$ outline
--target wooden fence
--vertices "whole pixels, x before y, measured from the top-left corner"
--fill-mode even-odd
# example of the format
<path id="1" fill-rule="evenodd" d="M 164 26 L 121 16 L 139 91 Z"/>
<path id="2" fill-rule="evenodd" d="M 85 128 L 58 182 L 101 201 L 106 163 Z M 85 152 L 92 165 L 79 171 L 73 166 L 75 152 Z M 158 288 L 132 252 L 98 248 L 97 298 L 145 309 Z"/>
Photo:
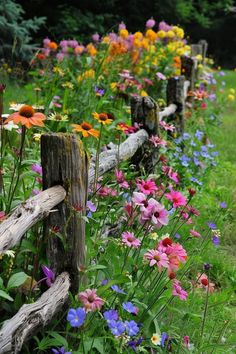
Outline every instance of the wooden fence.
<path id="1" fill-rule="evenodd" d="M 92 187 L 96 173 L 99 177 L 116 167 L 118 162 L 130 159 L 138 168 L 143 167 L 148 172 L 152 172 L 158 160 L 158 153 L 157 149 L 150 150 L 147 143 L 150 135 L 159 135 L 159 122 L 166 117 L 174 121 L 179 135 L 184 133 L 184 112 L 188 91 L 193 89 L 195 82 L 198 77 L 198 62 L 196 57 L 199 53 L 203 59 L 201 63 L 205 64 L 207 42 L 203 40 L 196 44 L 191 46 L 191 57 L 185 56 L 181 58 L 181 76 L 169 78 L 167 85 L 167 107 L 160 112 L 156 102 L 150 97 L 132 97 L 131 102 L 131 116 L 132 124 L 137 123 L 142 124 L 142 129 L 132 134 L 120 145 L 111 144 L 111 149 L 99 154 L 99 165 L 96 172 L 95 158 L 92 158 L 89 165 L 87 155 L 80 140 L 73 134 L 55 133 L 41 135 L 41 160 L 43 171 L 43 192 L 29 199 L 14 209 L 11 215 L 0 224 L 0 255 L 18 244 L 26 232 L 40 220 L 44 220 L 44 233 L 48 240 L 47 251 L 47 256 L 50 268 L 58 275 L 54 283 L 35 303 L 23 305 L 14 317 L 4 322 L 0 332 L 0 353 L 19 353 L 24 342 L 42 327 L 49 323 L 54 315 L 58 313 L 64 303 L 68 300 L 69 290 L 75 294 L 78 288 L 81 272 L 85 264 L 85 221 L 83 217 L 86 211 L 87 193 L 88 187 Z M 55 227 L 59 229 L 64 238 L 63 242 L 59 237 L 52 237 L 52 231 Z"/>

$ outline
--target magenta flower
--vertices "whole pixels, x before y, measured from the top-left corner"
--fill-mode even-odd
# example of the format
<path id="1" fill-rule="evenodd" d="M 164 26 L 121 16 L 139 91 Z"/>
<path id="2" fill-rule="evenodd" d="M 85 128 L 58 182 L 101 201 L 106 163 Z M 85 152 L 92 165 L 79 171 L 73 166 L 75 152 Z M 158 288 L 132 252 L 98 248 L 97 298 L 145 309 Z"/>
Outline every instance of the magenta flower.
<path id="1" fill-rule="evenodd" d="M 162 272 L 162 267 L 168 268 L 169 264 L 168 256 L 163 252 L 153 249 L 149 250 L 148 251 L 148 252 L 144 254 L 144 258 L 150 261 L 149 264 L 151 267 L 155 265 L 158 266 L 160 272 L 161 270 Z"/>
<path id="2" fill-rule="evenodd" d="M 129 188 L 129 184 L 128 183 L 125 179 L 123 172 L 117 169 L 116 168 L 115 173 L 116 179 L 118 183 L 120 186 L 121 187 L 125 189 L 128 189 Z"/>
<path id="3" fill-rule="evenodd" d="M 154 27 L 156 22 L 155 21 L 153 18 L 149 18 L 151 19 L 147 20 L 146 25 L 147 28 L 153 28 Z"/>
<path id="4" fill-rule="evenodd" d="M 38 164 L 33 164 L 31 167 L 32 171 L 33 171 L 38 174 L 42 176 L 42 167 Z"/>
<path id="5" fill-rule="evenodd" d="M 104 300 L 97 296 L 96 291 L 97 290 L 91 289 L 87 289 L 83 292 L 80 292 L 78 296 L 79 299 L 83 304 L 87 312 L 93 311 L 100 310 L 104 303 Z"/>
<path id="6" fill-rule="evenodd" d="M 182 206 L 186 205 L 186 199 L 181 193 L 177 191 L 171 190 L 170 193 L 166 193 L 165 195 L 166 199 L 170 200 L 173 203 L 173 207 L 176 208 L 180 206 Z"/>
<path id="7" fill-rule="evenodd" d="M 168 124 L 164 121 L 160 121 L 159 125 L 160 123 L 160 125 L 164 130 L 173 132 L 175 130 L 175 126 L 172 124 Z"/>
<path id="8" fill-rule="evenodd" d="M 95 43 L 99 42 L 100 38 L 99 34 L 96 33 L 92 35 L 92 39 Z"/>
<path id="9" fill-rule="evenodd" d="M 149 137 L 149 141 L 153 143 L 152 144 L 156 147 L 161 146 L 167 146 L 167 141 L 164 140 L 157 136 L 152 135 L 150 139 Z"/>
<path id="10" fill-rule="evenodd" d="M 47 283 L 48 287 L 51 287 L 55 280 L 55 274 L 51 269 L 44 265 L 41 266 L 43 272 L 46 277 L 40 280 L 40 282 L 44 280 L 46 280 L 46 285 Z"/>
<path id="11" fill-rule="evenodd" d="M 158 189 L 155 183 L 152 179 L 149 179 L 145 181 L 143 180 L 137 180 L 137 186 L 140 191 L 145 194 L 148 195 L 155 193 Z"/>
<path id="12" fill-rule="evenodd" d="M 142 207 L 141 210 L 141 223 L 143 223 L 149 220 L 153 223 L 154 226 L 158 228 L 162 226 L 163 225 L 167 225 L 168 223 L 168 212 L 164 207 L 164 206 L 151 197 L 148 201 L 148 203 L 147 207 Z"/>
<path id="13" fill-rule="evenodd" d="M 119 31 L 123 29 L 126 29 L 126 26 L 124 22 L 122 21 L 119 25 Z"/>
<path id="14" fill-rule="evenodd" d="M 131 248 L 139 248 L 141 244 L 141 241 L 139 239 L 135 238 L 134 234 L 130 232 L 127 231 L 122 234 L 122 243 L 127 246 Z"/>
<path id="15" fill-rule="evenodd" d="M 138 192 L 134 192 L 133 195 L 132 201 L 133 201 L 135 205 L 142 206 L 143 206 L 147 207 L 148 205 L 147 196 L 145 194 Z"/>
<path id="16" fill-rule="evenodd" d="M 173 282 L 173 290 L 172 294 L 173 296 L 177 296 L 182 300 L 186 300 L 188 295 L 186 291 L 181 288 L 180 283 L 176 278 Z"/>

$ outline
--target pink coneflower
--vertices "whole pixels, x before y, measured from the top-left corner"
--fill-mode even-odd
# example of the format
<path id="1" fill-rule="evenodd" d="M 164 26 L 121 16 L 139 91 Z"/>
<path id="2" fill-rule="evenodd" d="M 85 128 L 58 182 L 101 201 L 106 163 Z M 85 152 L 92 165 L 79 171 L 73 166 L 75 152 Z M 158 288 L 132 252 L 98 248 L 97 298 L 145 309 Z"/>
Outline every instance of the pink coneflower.
<path id="1" fill-rule="evenodd" d="M 158 266 L 160 272 L 161 270 L 162 272 L 162 267 L 168 268 L 169 262 L 167 255 L 164 253 L 154 249 L 150 249 L 152 250 L 148 250 L 148 252 L 144 254 L 144 258 L 150 261 L 149 264 L 151 267 L 155 265 Z"/>
<path id="2" fill-rule="evenodd" d="M 127 231 L 127 232 L 122 233 L 122 243 L 127 246 L 131 248 L 131 247 L 134 248 L 139 248 L 141 244 L 140 240 L 136 238 L 135 237 L 133 233 Z"/>
<path id="3" fill-rule="evenodd" d="M 126 214 L 127 214 L 130 218 L 133 212 L 133 206 L 131 202 L 127 202 L 124 206 L 124 210 Z"/>
<path id="4" fill-rule="evenodd" d="M 160 121 L 159 125 L 160 123 L 160 125 L 164 130 L 173 132 L 175 129 L 174 125 L 170 124 L 172 125 L 166 123 L 165 121 Z"/>
<path id="5" fill-rule="evenodd" d="M 181 288 L 180 282 L 176 279 L 173 282 L 173 290 L 172 294 L 173 296 L 177 296 L 182 300 L 186 300 L 188 295 L 186 291 Z"/>
<path id="6" fill-rule="evenodd" d="M 180 206 L 182 206 L 186 205 L 186 199 L 181 193 L 177 191 L 171 190 L 170 193 L 166 193 L 165 196 L 165 197 L 173 203 L 173 207 L 176 208 Z"/>
<path id="7" fill-rule="evenodd" d="M 142 206 L 143 206 L 147 207 L 148 205 L 147 196 L 145 194 L 138 192 L 134 192 L 133 195 L 132 201 L 133 201 L 135 205 Z"/>
<path id="8" fill-rule="evenodd" d="M 137 186 L 140 191 L 145 194 L 148 195 L 155 193 L 158 189 L 155 183 L 152 179 L 149 179 L 145 181 L 143 180 L 137 180 Z"/>
<path id="9" fill-rule="evenodd" d="M 149 137 L 149 141 L 152 142 L 155 147 L 162 146 L 167 146 L 167 141 L 164 140 L 157 136 L 152 135 L 150 139 Z"/>
<path id="10" fill-rule="evenodd" d="M 148 201 L 148 205 L 145 207 L 146 206 L 141 207 L 141 223 L 143 223 L 149 220 L 153 223 L 154 226 L 158 228 L 162 226 L 163 225 L 167 225 L 168 223 L 168 213 L 164 206 L 151 197 Z"/>
<path id="11" fill-rule="evenodd" d="M 87 312 L 93 311 L 100 310 L 104 303 L 104 300 L 97 296 L 96 291 L 97 290 L 91 289 L 87 289 L 83 292 L 79 293 L 78 297 L 79 299 L 83 304 Z"/>
<path id="12" fill-rule="evenodd" d="M 173 171 L 172 167 L 166 166 L 162 166 L 162 169 L 165 174 L 172 180 L 177 184 L 179 183 L 179 178 L 178 173 Z"/>
<path id="13" fill-rule="evenodd" d="M 190 233 L 191 235 L 195 237 L 200 238 L 201 236 L 201 234 L 196 231 L 192 229 L 191 228 Z"/>
<path id="14" fill-rule="evenodd" d="M 116 169 L 115 172 L 116 179 L 118 183 L 120 186 L 121 187 L 125 189 L 128 189 L 129 188 L 129 184 L 128 183 L 125 179 L 124 175 L 122 171 Z"/>

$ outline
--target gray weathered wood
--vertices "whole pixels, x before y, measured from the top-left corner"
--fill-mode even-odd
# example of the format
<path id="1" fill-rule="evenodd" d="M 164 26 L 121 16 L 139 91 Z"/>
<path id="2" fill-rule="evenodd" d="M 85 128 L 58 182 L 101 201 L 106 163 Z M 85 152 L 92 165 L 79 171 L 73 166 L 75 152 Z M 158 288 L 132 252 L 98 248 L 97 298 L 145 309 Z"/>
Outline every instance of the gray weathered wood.
<path id="1" fill-rule="evenodd" d="M 199 40 L 198 44 L 199 43 L 201 46 L 202 44 L 202 58 L 203 56 L 202 64 L 205 65 L 206 58 L 208 46 L 208 42 L 205 40 Z"/>
<path id="2" fill-rule="evenodd" d="M 148 134 L 143 128 L 137 132 L 132 134 L 122 143 L 118 146 L 113 144 L 111 149 L 100 153 L 99 162 L 98 175 L 101 176 L 106 172 L 112 169 L 117 165 L 118 161 L 122 161 L 130 159 L 136 152 L 148 139 Z M 89 171 L 89 186 L 91 187 L 93 183 L 94 179 L 95 171 L 95 160 L 94 157 L 91 161 Z"/>
<path id="3" fill-rule="evenodd" d="M 44 221 L 45 230 L 45 236 L 48 241 L 47 254 L 50 268 L 57 273 L 64 271 L 68 271 L 72 281 L 72 292 L 78 291 L 80 270 L 85 266 L 85 221 L 83 217 L 85 215 L 86 209 L 88 182 L 88 159 L 82 143 L 76 135 L 70 134 L 53 133 L 41 135 L 41 157 L 43 173 L 43 188 L 46 189 L 55 184 L 59 184 L 63 186 L 67 193 L 65 200 L 58 207 L 58 211 L 52 214 Z M 51 230 L 56 228 L 60 237 L 59 237 Z"/>
<path id="4" fill-rule="evenodd" d="M 195 56 L 199 55 L 203 56 L 203 48 L 201 44 L 192 44 L 191 47 L 191 56 L 193 57 L 197 57 Z"/>
<path id="5" fill-rule="evenodd" d="M 150 97 L 133 96 L 131 100 L 131 113 L 132 125 L 138 124 L 147 131 L 150 137 L 154 134 L 154 136 L 159 135 L 159 108 L 156 102 Z M 143 169 L 147 172 L 153 172 L 158 160 L 158 149 L 153 147 L 149 142 L 137 150 L 136 154 L 132 157 L 131 161 L 136 167 L 136 169 Z"/>
<path id="6" fill-rule="evenodd" d="M 184 75 L 187 81 L 188 80 L 190 82 L 189 89 L 190 91 L 193 90 L 196 79 L 197 61 L 196 59 L 186 56 L 182 56 L 181 59 L 181 75 Z"/>
<path id="7" fill-rule="evenodd" d="M 60 203 L 64 199 L 66 195 L 65 189 L 60 186 L 55 186 L 42 192 L 16 207 L 11 215 L 4 221 L 0 225 L 0 254 L 2 254 L 16 245 L 21 239 L 27 230 L 50 213 L 50 210 Z"/>
<path id="8" fill-rule="evenodd" d="M 68 298 L 69 292 L 70 282 L 68 273 L 64 272 L 56 278 L 55 283 L 45 292 L 42 295 L 36 302 L 29 304 L 24 304 L 17 313 L 17 314 L 10 319 L 5 321 L 0 331 L 0 353 L 15 354 L 20 353 L 24 342 L 33 336 L 37 331 L 48 323 L 60 310 L 62 306 Z"/>
<path id="9" fill-rule="evenodd" d="M 174 104 L 178 107 L 177 108 L 173 115 L 173 118 L 172 118 L 174 122 L 178 132 L 182 135 L 184 131 L 184 119 L 185 97 L 185 87 L 184 89 L 185 82 L 185 78 L 182 74 L 182 76 L 173 77 L 168 80 L 167 89 L 167 105 Z"/>

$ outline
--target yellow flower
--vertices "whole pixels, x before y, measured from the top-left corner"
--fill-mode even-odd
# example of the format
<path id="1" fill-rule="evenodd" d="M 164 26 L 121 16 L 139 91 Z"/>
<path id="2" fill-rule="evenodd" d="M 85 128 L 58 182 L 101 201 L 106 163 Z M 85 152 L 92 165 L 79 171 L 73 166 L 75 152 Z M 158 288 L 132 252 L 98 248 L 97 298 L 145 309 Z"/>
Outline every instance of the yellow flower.
<path id="1" fill-rule="evenodd" d="M 34 141 L 39 142 L 41 138 L 41 134 L 37 133 L 33 134 L 33 139 Z"/>
<path id="2" fill-rule="evenodd" d="M 121 29 L 119 32 L 120 37 L 124 39 L 128 39 L 127 38 L 129 34 L 128 30 L 126 29 Z"/>
<path id="3" fill-rule="evenodd" d="M 65 88 L 68 88 L 72 90 L 74 89 L 74 85 L 70 82 L 68 81 L 64 83 L 61 85 Z"/>
<path id="4" fill-rule="evenodd" d="M 202 64 L 198 64 L 198 68 L 200 71 L 203 67 L 203 65 Z"/>
<path id="5" fill-rule="evenodd" d="M 116 91 L 117 87 L 117 83 L 116 82 L 112 82 L 110 85 L 112 91 Z"/>
<path id="6" fill-rule="evenodd" d="M 170 38 L 174 38 L 175 36 L 175 35 L 174 31 L 170 30 L 167 32 L 167 37 Z"/>
<path id="7" fill-rule="evenodd" d="M 159 236 L 157 236 L 159 235 L 155 232 L 151 233 L 150 235 L 153 240 L 157 240 Z"/>
<path id="8" fill-rule="evenodd" d="M 152 343 L 155 345 L 160 345 L 161 343 L 161 337 L 158 333 L 154 333 L 152 337 L 151 338 Z"/>
<path id="9" fill-rule="evenodd" d="M 231 102 L 235 100 L 235 96 L 233 94 L 229 94 L 227 97 L 228 101 L 232 101 Z"/>
<path id="10" fill-rule="evenodd" d="M 97 50 L 93 44 L 91 43 L 90 43 L 85 47 L 87 48 L 87 52 L 92 56 L 96 56 L 97 52 Z"/>
<path id="11" fill-rule="evenodd" d="M 199 55 L 196 55 L 196 59 L 199 61 L 202 61 L 203 58 L 201 54 L 197 54 Z"/>
<path id="12" fill-rule="evenodd" d="M 53 72 L 58 74 L 59 76 L 63 77 L 65 74 L 63 70 L 59 67 L 54 67 L 53 70 Z"/>
<path id="13" fill-rule="evenodd" d="M 165 38 L 166 36 L 166 32 L 162 30 L 161 30 L 157 32 L 157 37 L 161 39 Z"/>
<path id="14" fill-rule="evenodd" d="M 180 39 L 184 38 L 184 30 L 181 28 L 177 26 L 173 26 L 172 30 L 173 30 L 177 37 L 182 38 Z"/>
<path id="15" fill-rule="evenodd" d="M 93 78 L 91 79 L 95 78 L 95 71 L 92 69 L 88 69 L 90 70 L 87 70 L 83 73 L 77 77 L 77 80 L 79 83 L 85 79 L 89 78 Z"/>
<path id="16" fill-rule="evenodd" d="M 74 132 L 78 132 L 82 133 L 83 137 L 88 138 L 86 137 L 92 136 L 96 138 L 98 138 L 100 134 L 99 131 L 96 130 L 92 128 L 92 125 L 87 122 L 83 122 L 80 124 L 72 124 L 73 130 Z"/>
<path id="17" fill-rule="evenodd" d="M 144 97 L 148 96 L 147 92 L 144 90 L 142 90 L 140 94 L 143 98 Z"/>
<path id="18" fill-rule="evenodd" d="M 230 87 L 229 92 L 230 94 L 234 95 L 235 93 L 235 89 L 231 88 Z"/>
<path id="19" fill-rule="evenodd" d="M 143 34 L 140 32 L 135 32 L 133 36 L 135 38 L 133 39 L 137 39 L 141 40 L 143 38 Z"/>
<path id="20" fill-rule="evenodd" d="M 104 36 L 102 42 L 107 44 L 110 43 L 110 38 L 108 36 Z"/>
<path id="21" fill-rule="evenodd" d="M 111 124 L 113 122 L 114 118 L 113 116 L 109 114 L 104 112 L 100 113 L 95 112 L 91 114 L 94 115 L 92 116 L 102 124 L 104 125 Z"/>

